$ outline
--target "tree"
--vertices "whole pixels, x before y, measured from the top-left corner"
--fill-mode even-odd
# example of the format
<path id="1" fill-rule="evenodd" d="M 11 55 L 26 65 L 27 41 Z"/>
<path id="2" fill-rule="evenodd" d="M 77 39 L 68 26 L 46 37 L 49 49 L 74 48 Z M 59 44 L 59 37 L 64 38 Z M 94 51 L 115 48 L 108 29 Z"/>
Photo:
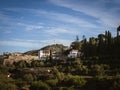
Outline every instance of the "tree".
<path id="1" fill-rule="evenodd" d="M 91 70 L 92 74 L 96 76 L 97 74 L 97 76 L 101 76 L 105 74 L 105 67 L 107 66 L 105 66 L 101 64 L 101 65 L 96 64 L 91 66 Z"/>
<path id="2" fill-rule="evenodd" d="M 50 48 L 50 62 L 52 65 L 53 61 L 52 54 L 52 50 Z"/>
<path id="3" fill-rule="evenodd" d="M 96 49 L 97 43 L 96 38 L 92 37 L 90 39 L 89 37 L 88 47 L 87 45 L 88 49 L 87 50 L 88 56 L 92 56 L 96 55 L 96 53 L 97 47 Z"/>
<path id="4" fill-rule="evenodd" d="M 76 88 L 80 87 L 84 86 L 86 83 L 86 81 L 82 78 L 79 76 L 75 76 L 69 75 L 65 77 L 64 82 L 66 86 L 71 87 L 75 87 L 76 89 L 77 90 L 79 89 Z"/>
<path id="5" fill-rule="evenodd" d="M 18 68 L 23 68 L 27 67 L 27 62 L 25 60 L 21 60 L 17 62 L 14 62 L 14 65 Z"/>
<path id="6" fill-rule="evenodd" d="M 76 38 L 76 42 L 79 42 L 79 38 L 77 34 Z"/>
<path id="7" fill-rule="evenodd" d="M 77 35 L 75 41 L 71 43 L 71 48 L 77 50 L 81 49 L 80 48 L 80 46 L 79 37 Z"/>
<path id="8" fill-rule="evenodd" d="M 105 43 L 106 45 L 110 45 L 111 44 L 112 36 L 110 31 L 105 31 Z"/>
<path id="9" fill-rule="evenodd" d="M 0 55 L 0 65 L 3 65 L 4 61 L 4 56 Z"/>
<path id="10" fill-rule="evenodd" d="M 105 38 L 104 34 L 99 34 L 98 37 L 98 42 L 99 40 L 98 44 L 99 46 L 103 45 L 104 41 L 104 36 Z"/>
<path id="11" fill-rule="evenodd" d="M 99 34 L 98 37 L 98 54 L 100 54 L 100 55 L 104 53 L 104 43 L 105 35 L 103 34 Z"/>
<path id="12" fill-rule="evenodd" d="M 84 58 L 88 56 L 88 45 L 87 40 L 84 34 L 83 36 L 83 41 L 82 39 L 83 44 L 82 45 L 81 52 L 83 53 L 82 58 Z"/>
<path id="13" fill-rule="evenodd" d="M 120 26 L 118 26 L 117 29 L 117 38 L 119 36 Z"/>
<path id="14" fill-rule="evenodd" d="M 31 67 L 37 67 L 44 66 L 44 63 L 40 61 L 36 60 L 33 60 L 31 63 Z"/>

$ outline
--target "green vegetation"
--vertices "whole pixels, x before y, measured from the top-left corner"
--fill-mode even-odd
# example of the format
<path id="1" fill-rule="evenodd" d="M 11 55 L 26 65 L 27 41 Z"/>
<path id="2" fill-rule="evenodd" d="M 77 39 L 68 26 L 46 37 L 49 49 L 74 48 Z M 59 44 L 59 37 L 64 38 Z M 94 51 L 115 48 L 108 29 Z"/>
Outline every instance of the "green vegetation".
<path id="1" fill-rule="evenodd" d="M 29 62 L 23 60 L 16 62 L 15 61 L 12 65 L 8 64 L 4 65 L 4 59 L 8 57 L 8 56 L 1 55 L 0 58 L 0 90 L 120 90 L 120 41 L 120 37 L 117 31 L 117 37 L 112 37 L 111 33 L 108 31 L 106 31 L 105 34 L 99 34 L 97 38 L 93 37 L 89 38 L 88 42 L 84 35 L 82 40 L 80 42 L 78 36 L 76 36 L 76 40 L 71 44 L 71 48 L 80 51 L 81 53 L 80 57 L 74 58 L 69 58 L 57 60 L 53 60 L 52 58 L 48 59 L 45 61 L 34 60 Z M 64 56 L 68 54 L 70 50 L 63 50 L 62 53 Z M 57 45 L 57 47 L 60 47 L 62 51 L 62 46 Z M 34 52 L 28 52 L 27 53 L 31 54 Z M 46 47 L 44 48 L 48 48 L 50 47 Z"/>
<path id="2" fill-rule="evenodd" d="M 45 83 L 41 81 L 35 81 L 34 83 L 33 81 L 30 87 L 30 90 L 50 90 L 50 87 Z"/>

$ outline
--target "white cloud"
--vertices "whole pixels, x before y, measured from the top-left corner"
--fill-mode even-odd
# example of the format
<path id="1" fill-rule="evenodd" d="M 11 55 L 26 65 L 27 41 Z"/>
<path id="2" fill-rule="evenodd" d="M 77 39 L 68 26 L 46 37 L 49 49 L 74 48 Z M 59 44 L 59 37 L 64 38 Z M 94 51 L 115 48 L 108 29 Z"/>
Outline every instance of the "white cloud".
<path id="1" fill-rule="evenodd" d="M 7 10 L 16 12 L 20 12 L 29 13 L 33 15 L 33 16 L 37 16 L 47 18 L 49 20 L 55 21 L 55 20 L 59 22 L 68 23 L 66 24 L 71 24 L 84 27 L 96 27 L 96 25 L 90 22 L 89 22 L 86 20 L 82 18 L 75 16 L 71 14 L 57 12 L 49 11 L 38 9 L 32 9 L 18 8 L 4 8 Z"/>
<path id="2" fill-rule="evenodd" d="M 73 0 L 48 0 L 51 2 L 59 6 L 65 7 L 73 10 L 79 12 L 81 12 L 90 16 L 94 17 L 99 20 L 98 22 L 103 25 L 107 25 L 111 27 L 115 27 L 119 25 L 120 23 L 120 21 L 117 19 L 120 18 L 119 12 L 114 13 L 113 11 L 117 10 L 115 9 L 120 10 L 120 8 L 115 8 L 117 7 L 119 6 L 117 6 L 115 7 L 115 6 L 108 9 L 108 7 L 106 7 L 107 3 L 108 5 L 110 1 L 106 0 L 107 1 L 103 0 L 101 0 L 103 1 L 99 0 L 91 2 L 88 1 L 87 3 L 87 0 L 85 4 L 85 0 L 84 1 L 82 0 L 81 2 L 75 3 L 80 0 L 75 0 L 76 2 L 73 2 Z M 116 0 L 116 2 L 120 2 L 120 1 Z M 114 2 L 113 0 L 112 2 Z"/>
<path id="3" fill-rule="evenodd" d="M 7 34 L 9 34 L 13 32 L 9 30 L 5 30 L 4 33 Z"/>
<path id="4" fill-rule="evenodd" d="M 48 45 L 53 44 L 57 43 L 55 44 L 60 44 L 69 45 L 71 42 L 71 40 L 60 39 L 56 38 L 53 38 L 51 39 L 37 40 L 24 40 L 20 39 L 6 40 L 0 40 L 0 46 L 15 46 L 19 47 L 32 48 L 34 49 L 39 48 L 37 49 L 43 48 L 41 47 Z"/>
<path id="5" fill-rule="evenodd" d="M 23 29 L 24 30 L 30 31 L 31 30 L 42 30 L 40 31 L 46 35 L 43 36 L 52 38 L 54 37 L 59 38 L 63 35 L 64 38 L 66 38 L 66 37 L 71 35 L 73 36 L 81 34 L 79 35 L 83 36 L 81 35 L 85 35 L 86 31 L 89 33 L 91 31 L 88 31 L 86 30 L 91 29 L 93 33 L 94 28 L 97 28 L 96 24 L 95 24 L 91 22 L 86 19 L 82 18 L 78 16 L 74 16 L 74 14 L 63 13 L 63 12 L 61 13 L 57 11 L 56 12 L 43 10 L 39 9 L 34 9 L 18 8 L 5 8 L 9 11 L 13 11 L 14 12 L 28 14 L 28 13 L 32 15 L 34 19 L 36 16 L 36 18 L 41 19 L 42 17 L 46 20 L 45 21 L 41 22 L 45 24 L 40 24 L 36 23 L 32 25 L 33 24 L 29 24 L 28 25 L 29 21 L 27 21 L 28 23 L 23 22 L 17 23 L 15 23 L 16 26 Z M 46 23 L 47 20 L 47 25 Z"/>
<path id="6" fill-rule="evenodd" d="M 64 34 L 75 34 L 75 31 L 71 31 L 71 30 L 65 27 L 49 27 L 48 29 L 44 31 L 45 33 L 50 35 L 57 36 Z"/>
<path id="7" fill-rule="evenodd" d="M 4 30 L 4 33 L 11 33 L 13 29 L 14 30 L 18 30 L 18 26 L 19 28 L 23 28 L 23 29 L 28 31 L 35 30 L 39 30 L 43 28 L 44 28 L 44 27 L 43 23 L 37 23 L 39 22 L 32 24 L 27 24 L 31 21 L 28 20 L 27 22 L 24 22 L 24 20 L 19 20 L 23 18 L 23 16 L 22 16 L 19 18 L 14 18 L 9 15 L 10 14 L 5 14 L 4 11 L 0 11 L 0 19 L 1 23 L 0 21 L 1 26 Z M 5 10 L 12 11 L 16 12 L 14 13 L 19 12 L 28 12 L 29 10 L 30 9 L 16 8 L 5 8 Z"/>
<path id="8" fill-rule="evenodd" d="M 39 9 L 31 9 L 18 8 L 14 8 L 13 7 L 13 11 L 17 12 L 21 12 L 21 9 L 23 10 L 22 11 L 26 13 L 31 12 L 31 14 L 35 15 L 36 16 L 38 17 L 36 18 L 42 17 L 46 18 L 46 19 L 49 23 L 49 25 L 44 26 L 40 24 L 39 26 L 39 24 L 31 25 L 23 23 L 18 23 L 18 25 L 24 27 L 26 31 L 27 30 L 32 30 L 39 29 L 43 29 L 43 33 L 44 32 L 48 35 L 58 36 L 64 34 L 70 34 L 75 35 L 80 34 L 77 32 L 81 32 L 80 33 L 84 31 L 80 28 L 82 27 L 83 28 L 96 28 L 96 25 L 82 18 L 75 16 L 71 14 L 62 13 L 50 11 L 47 11 Z M 12 10 L 12 8 L 10 9 L 7 10 Z M 57 23 L 59 24 L 56 24 Z"/>
<path id="9" fill-rule="evenodd" d="M 27 31 L 34 30 L 38 30 L 43 28 L 43 25 L 40 24 L 32 25 L 21 23 L 17 23 L 18 26 L 21 26 L 25 28 L 25 30 L 29 30 Z"/>
<path id="10" fill-rule="evenodd" d="M 87 1 L 89 2 L 83 2 L 88 0 L 86 0 L 50 0 L 49 1 L 59 6 L 64 7 L 68 9 L 70 9 L 75 12 L 78 13 L 78 16 L 72 13 L 63 12 L 48 10 L 50 11 L 38 9 L 16 8 L 6 8 L 4 9 L 10 11 L 15 12 L 27 14 L 29 14 L 34 17 L 32 18 L 38 17 L 36 18 L 40 19 L 43 17 L 45 20 L 45 22 L 42 22 L 46 25 L 45 26 L 41 24 L 36 24 L 38 23 L 31 25 L 33 24 L 27 24 L 23 22 L 19 23 L 16 24 L 21 27 L 22 27 L 26 30 L 36 30 L 43 29 L 42 32 L 42 33 L 46 33 L 48 35 L 58 36 L 64 34 L 68 35 L 72 34 L 76 35 L 75 34 L 79 35 L 78 34 L 82 35 L 84 34 L 88 34 L 90 33 L 94 35 L 95 34 L 100 31 L 100 33 L 104 33 L 104 31 L 110 27 L 117 27 L 120 23 L 120 21 L 117 19 L 120 18 L 120 17 L 116 12 L 120 10 L 120 8 L 116 6 L 117 7 L 111 8 L 109 9 L 105 7 L 106 3 L 108 3 L 111 1 L 107 0 L 97 0 L 99 1 L 92 0 L 95 2 L 90 2 L 89 0 Z M 94 23 L 91 22 L 85 18 L 83 18 L 79 17 L 79 13 L 80 15 L 81 13 L 93 18 Z M 64 26 L 61 24 L 66 24 L 69 26 Z M 119 2 L 119 0 L 114 0 L 117 2 Z M 101 26 L 103 31 L 101 31 Z M 56 24 L 57 23 L 59 24 Z M 49 27 L 51 28 L 48 28 Z"/>
<path id="11" fill-rule="evenodd" d="M 3 14 L 5 13 L 0 12 L 0 24 L 7 25 L 7 26 L 14 25 L 13 19 L 9 17 L 10 16 Z"/>
<path id="12" fill-rule="evenodd" d="M 89 22 L 86 20 L 82 18 L 73 16 L 73 15 L 62 13 L 55 12 L 49 11 L 37 10 L 33 10 L 36 12 L 37 16 L 43 15 L 49 19 L 53 20 L 57 20 L 57 21 L 66 23 L 75 25 L 85 27 L 96 27 L 96 25 L 91 23 L 92 22 Z"/>
<path id="13" fill-rule="evenodd" d="M 36 48 L 40 47 L 40 44 L 39 43 L 35 43 L 23 41 L 19 41 L 9 40 L 11 41 L 7 40 L 5 40 L 1 41 L 0 39 L 0 46 L 12 46 L 25 47 L 30 47 L 28 48 L 32 47 Z"/>

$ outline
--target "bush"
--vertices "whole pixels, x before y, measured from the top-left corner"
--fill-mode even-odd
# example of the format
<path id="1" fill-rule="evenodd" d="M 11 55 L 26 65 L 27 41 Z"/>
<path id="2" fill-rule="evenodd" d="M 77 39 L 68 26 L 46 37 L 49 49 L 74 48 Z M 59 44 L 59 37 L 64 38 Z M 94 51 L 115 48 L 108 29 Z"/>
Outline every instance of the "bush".
<path id="1" fill-rule="evenodd" d="M 100 76 L 105 74 L 105 69 L 106 65 L 104 68 L 104 65 L 100 64 L 102 65 L 94 64 L 96 65 L 92 65 L 91 68 L 91 73 L 93 76 L 97 76 L 95 75 Z"/>
<path id="2" fill-rule="evenodd" d="M 30 90 L 50 90 L 49 84 L 48 86 L 46 83 L 40 81 L 36 81 L 32 83 L 30 87 Z"/>
<path id="3" fill-rule="evenodd" d="M 14 80 L 10 78 L 6 77 L 8 76 L 4 74 L 0 74 L 0 90 L 19 90 L 17 89 L 18 87 L 14 84 Z"/>
<path id="4" fill-rule="evenodd" d="M 68 75 L 64 80 L 65 85 L 69 87 L 73 86 L 74 87 L 81 87 L 85 85 L 86 83 L 86 81 L 82 78 L 80 76 L 76 76 Z"/>
<path id="5" fill-rule="evenodd" d="M 113 81 L 113 85 L 112 85 L 111 89 L 115 90 L 119 90 L 120 88 L 120 75 L 118 75 L 114 77 L 112 83 Z"/>
<path id="6" fill-rule="evenodd" d="M 63 80 L 64 79 L 64 75 L 61 71 L 60 73 L 56 67 L 53 68 L 53 74 L 54 72 L 55 76 L 58 80 Z"/>
<path id="7" fill-rule="evenodd" d="M 48 83 L 51 87 L 55 87 L 57 85 L 58 81 L 58 79 L 50 79 L 52 80 L 47 80 L 46 83 Z"/>
<path id="8" fill-rule="evenodd" d="M 31 83 L 34 79 L 32 75 L 33 74 L 25 74 L 23 77 L 23 81 L 24 79 L 27 83 Z"/>
<path id="9" fill-rule="evenodd" d="M 0 83 L 0 90 L 18 90 L 16 85 L 14 84 L 9 83 L 7 84 L 3 84 L 1 85 Z"/>
<path id="10" fill-rule="evenodd" d="M 14 65 L 18 68 L 26 68 L 27 66 L 27 62 L 25 60 L 21 60 L 17 62 L 14 62 Z"/>
<path id="11" fill-rule="evenodd" d="M 27 85 L 26 81 L 24 81 L 21 79 L 17 79 L 15 82 L 18 87 L 21 88 Z"/>
<path id="12" fill-rule="evenodd" d="M 0 65 L 0 73 L 4 74 L 8 74 L 9 72 L 8 73 L 9 68 L 8 67 L 4 65 Z"/>
<path id="13" fill-rule="evenodd" d="M 72 87 L 68 88 L 69 87 L 57 87 L 53 89 L 56 90 L 76 90 Z"/>
<path id="14" fill-rule="evenodd" d="M 31 63 L 31 67 L 39 67 L 44 66 L 44 62 L 39 61 L 37 60 L 33 60 Z"/>

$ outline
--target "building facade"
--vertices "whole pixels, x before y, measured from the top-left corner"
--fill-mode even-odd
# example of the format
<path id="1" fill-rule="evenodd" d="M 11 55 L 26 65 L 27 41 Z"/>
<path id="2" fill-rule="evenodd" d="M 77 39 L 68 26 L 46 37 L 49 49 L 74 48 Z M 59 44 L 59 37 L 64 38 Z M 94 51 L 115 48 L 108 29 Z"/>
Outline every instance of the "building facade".
<path id="1" fill-rule="evenodd" d="M 47 60 L 45 59 L 49 58 L 50 54 L 50 50 L 41 50 L 37 52 L 39 53 L 38 54 L 39 60 Z"/>
<path id="2" fill-rule="evenodd" d="M 80 57 L 80 52 L 77 50 L 71 50 L 68 55 L 69 58 L 75 58 Z"/>

